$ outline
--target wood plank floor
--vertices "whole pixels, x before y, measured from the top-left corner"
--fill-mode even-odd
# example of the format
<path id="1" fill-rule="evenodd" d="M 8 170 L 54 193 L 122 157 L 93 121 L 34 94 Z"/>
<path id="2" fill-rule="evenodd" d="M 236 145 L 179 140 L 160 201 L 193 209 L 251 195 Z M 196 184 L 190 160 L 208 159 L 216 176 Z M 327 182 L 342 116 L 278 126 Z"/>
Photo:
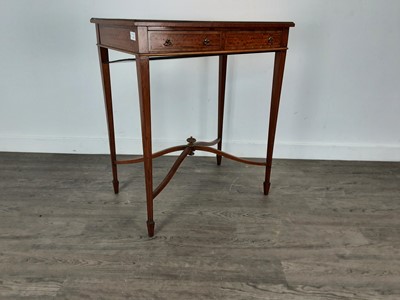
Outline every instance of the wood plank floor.
<path id="1" fill-rule="evenodd" d="M 156 236 L 150 239 L 146 235 L 146 213 L 142 164 L 120 167 L 120 195 L 113 194 L 108 156 L 0 153 L 0 299 L 265 299 L 400 299 L 400 163 L 274 160 L 271 191 L 268 197 L 262 195 L 263 168 L 234 163 L 223 159 L 222 166 L 216 166 L 215 158 L 189 157 L 168 186 L 155 201 Z M 154 160 L 155 183 L 159 182 L 175 160 L 172 156 Z"/>

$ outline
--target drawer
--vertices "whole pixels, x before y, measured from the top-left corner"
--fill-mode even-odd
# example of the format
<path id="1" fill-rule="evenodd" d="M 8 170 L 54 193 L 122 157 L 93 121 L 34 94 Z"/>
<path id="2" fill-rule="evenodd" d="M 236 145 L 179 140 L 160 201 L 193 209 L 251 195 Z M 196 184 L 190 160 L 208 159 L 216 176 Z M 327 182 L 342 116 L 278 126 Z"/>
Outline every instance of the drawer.
<path id="1" fill-rule="evenodd" d="M 166 31 L 149 31 L 149 51 L 154 53 L 155 52 L 187 52 L 206 51 L 208 50 L 213 51 L 221 49 L 221 32 L 210 32 L 206 31 L 202 32 L 196 31 L 192 32 Z"/>
<path id="2" fill-rule="evenodd" d="M 277 48 L 281 47 L 282 37 L 282 31 L 241 31 L 237 32 L 227 32 L 225 38 L 225 50 L 253 50 L 260 49 Z"/>

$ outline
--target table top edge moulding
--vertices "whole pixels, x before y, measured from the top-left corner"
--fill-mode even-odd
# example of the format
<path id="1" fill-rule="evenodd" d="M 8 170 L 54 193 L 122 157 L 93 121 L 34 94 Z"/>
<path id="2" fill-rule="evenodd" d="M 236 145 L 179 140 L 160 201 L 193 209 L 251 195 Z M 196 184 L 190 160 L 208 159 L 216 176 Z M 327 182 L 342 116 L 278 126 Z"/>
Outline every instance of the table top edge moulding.
<path id="1" fill-rule="evenodd" d="M 294 22 L 200 21 L 154 20 L 128 19 L 113 19 L 93 18 L 89 21 L 96 25 L 97 42 L 107 122 L 114 191 L 117 195 L 119 188 L 117 167 L 125 164 L 144 163 L 144 171 L 147 209 L 147 230 L 150 238 L 154 235 L 155 224 L 153 214 L 153 201 L 167 185 L 174 175 L 185 158 L 193 154 L 197 151 L 206 151 L 216 155 L 217 165 L 221 165 L 222 157 L 243 163 L 265 167 L 265 175 L 263 185 L 263 194 L 268 195 L 270 188 L 270 181 L 274 143 L 282 85 L 289 33 L 289 28 L 295 26 Z M 218 107 L 217 138 L 209 142 L 198 141 L 192 136 L 186 139 L 186 144 L 178 145 L 156 152 L 152 152 L 151 109 L 150 86 L 150 61 L 154 60 L 202 56 L 216 55 L 219 57 L 218 76 L 218 88 L 217 103 Z M 222 143 L 226 79 L 228 58 L 232 54 L 261 53 L 270 52 L 275 53 L 266 156 L 266 160 L 262 161 L 243 159 L 222 151 Z M 138 158 L 123 160 L 117 159 L 116 152 L 110 70 L 110 63 L 135 60 L 136 66 L 142 138 L 143 155 Z M 158 157 L 175 151 L 182 151 L 163 180 L 153 189 L 152 161 Z M 109 49 L 127 53 L 135 57 L 113 61 L 109 60 Z"/>
<path id="2" fill-rule="evenodd" d="M 92 23 L 99 24 L 103 24 L 115 26 L 138 26 L 161 27 L 204 27 L 202 28 L 211 27 L 209 28 L 216 27 L 263 27 L 267 26 L 272 27 L 294 27 L 296 23 L 292 22 L 258 21 L 214 21 L 192 20 L 157 20 L 153 19 L 149 20 L 143 19 L 124 19 L 102 18 L 91 18 L 90 21 Z"/>

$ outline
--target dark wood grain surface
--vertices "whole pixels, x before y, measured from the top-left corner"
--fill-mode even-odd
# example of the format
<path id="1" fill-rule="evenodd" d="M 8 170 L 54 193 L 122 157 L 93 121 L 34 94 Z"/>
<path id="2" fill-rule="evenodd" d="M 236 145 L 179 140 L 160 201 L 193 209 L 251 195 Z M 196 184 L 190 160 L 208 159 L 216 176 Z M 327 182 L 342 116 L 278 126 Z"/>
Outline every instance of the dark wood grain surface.
<path id="1" fill-rule="evenodd" d="M 148 238 L 144 222 L 146 218 L 145 190 L 142 164 L 120 166 L 120 192 L 117 196 L 111 190 L 109 156 L 0 153 L 0 299 L 276 299 L 400 299 L 400 163 L 275 160 L 271 191 L 267 197 L 262 194 L 263 169 L 225 160 L 221 166 L 215 166 L 215 157 L 203 158 L 195 156 L 187 158 L 169 185 L 156 199 L 155 213 L 158 223 L 155 238 Z M 174 156 L 154 159 L 154 180 L 157 185 L 174 161 Z"/>
<path id="2" fill-rule="evenodd" d="M 232 22 L 210 21 L 184 21 L 162 20 L 138 20 L 116 19 L 104 19 L 92 18 L 91 22 L 96 24 L 98 31 L 97 45 L 128 53 L 154 56 L 189 55 L 203 55 L 228 54 L 281 51 L 287 50 L 287 39 L 281 37 L 288 34 L 289 28 L 296 25 L 292 22 Z"/>
<path id="3" fill-rule="evenodd" d="M 276 22 L 254 21 L 206 21 L 184 20 L 167 20 L 125 19 L 118 19 L 96 18 L 91 18 L 90 23 L 103 24 L 109 26 L 126 26 L 130 27 L 141 26 L 146 26 L 160 28 L 160 27 L 165 28 L 187 27 L 188 28 L 208 27 L 223 28 L 229 27 L 234 28 L 240 28 L 244 27 L 251 28 L 262 28 L 266 26 L 271 27 L 275 27 L 279 28 L 286 27 L 293 27 L 296 25 L 292 22 Z"/>
<path id="4" fill-rule="evenodd" d="M 153 53 L 154 52 L 173 52 L 192 51 L 196 51 L 221 50 L 221 33 L 217 32 L 211 32 L 197 31 L 193 32 L 183 31 L 150 31 L 149 34 L 149 51 Z M 167 47 L 164 41 L 169 41 L 169 45 Z"/>

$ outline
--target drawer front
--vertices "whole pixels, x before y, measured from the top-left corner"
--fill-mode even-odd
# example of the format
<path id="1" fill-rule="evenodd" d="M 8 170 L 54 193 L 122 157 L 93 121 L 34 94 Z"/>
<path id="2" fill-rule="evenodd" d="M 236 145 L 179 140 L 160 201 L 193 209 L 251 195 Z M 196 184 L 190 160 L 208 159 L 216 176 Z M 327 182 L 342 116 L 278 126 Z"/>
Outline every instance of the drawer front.
<path id="1" fill-rule="evenodd" d="M 149 31 L 149 51 L 154 53 L 155 52 L 183 52 L 210 51 L 221 50 L 221 32 L 197 32 L 159 31 Z"/>
<path id="2" fill-rule="evenodd" d="M 252 50 L 261 49 L 278 48 L 283 46 L 281 44 L 282 40 L 282 31 L 240 31 L 238 32 L 227 32 L 225 39 L 225 50 Z"/>

